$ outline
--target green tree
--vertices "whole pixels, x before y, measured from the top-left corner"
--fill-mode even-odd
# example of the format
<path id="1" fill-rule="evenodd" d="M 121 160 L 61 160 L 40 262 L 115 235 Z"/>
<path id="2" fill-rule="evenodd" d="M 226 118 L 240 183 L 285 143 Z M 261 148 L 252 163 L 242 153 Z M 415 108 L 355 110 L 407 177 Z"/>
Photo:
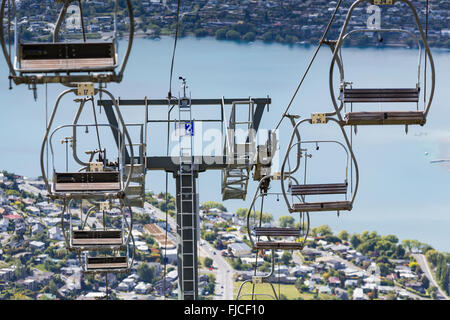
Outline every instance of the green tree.
<path id="1" fill-rule="evenodd" d="M 429 263 L 434 267 L 436 266 L 438 257 L 439 257 L 439 252 L 433 249 L 428 251 L 427 252 L 425 255 L 426 258 Z"/>
<path id="2" fill-rule="evenodd" d="M 360 235 L 354 234 L 353 234 L 350 239 L 350 242 L 353 248 L 356 249 L 361 243 L 362 242 L 359 236 Z"/>
<path id="3" fill-rule="evenodd" d="M 240 218 L 242 219 L 245 218 L 248 212 L 248 209 L 244 208 L 238 208 L 236 211 L 236 215 Z"/>
<path id="4" fill-rule="evenodd" d="M 226 35 L 228 30 L 227 28 L 221 28 L 217 30 L 215 36 L 216 34 L 216 39 L 219 40 L 224 40 L 226 39 Z"/>
<path id="5" fill-rule="evenodd" d="M 289 265 L 290 262 L 292 258 L 292 254 L 286 251 L 282 253 L 281 260 L 284 265 Z"/>
<path id="6" fill-rule="evenodd" d="M 328 225 L 322 225 L 311 229 L 311 234 L 314 236 L 322 236 L 324 237 L 333 235 L 333 233 L 331 229 Z"/>
<path id="7" fill-rule="evenodd" d="M 154 267 L 149 267 L 147 263 L 141 263 L 137 268 L 137 273 L 141 281 L 147 282 L 148 283 L 152 283 L 152 282 L 154 279 L 155 275 L 155 271 Z"/>
<path id="8" fill-rule="evenodd" d="M 204 266 L 207 268 L 211 268 L 213 264 L 213 259 L 212 259 L 208 257 L 207 256 L 204 260 Z"/>
<path id="9" fill-rule="evenodd" d="M 48 287 L 49 292 L 54 295 L 57 295 L 58 293 L 58 287 L 54 281 L 52 280 L 50 280 Z"/>
<path id="10" fill-rule="evenodd" d="M 238 32 L 234 30 L 229 30 L 226 34 L 226 39 L 229 40 L 241 40 L 241 34 Z"/>
<path id="11" fill-rule="evenodd" d="M 250 42 L 255 41 L 256 37 L 256 34 L 253 32 L 247 32 L 242 38 L 242 40 L 246 42 Z"/>
<path id="12" fill-rule="evenodd" d="M 295 220 L 292 216 L 283 216 L 279 217 L 278 223 L 281 228 L 292 227 L 294 226 Z"/>
<path id="13" fill-rule="evenodd" d="M 222 203 L 213 201 L 206 201 L 201 204 L 201 208 L 205 210 L 209 210 L 215 208 L 219 209 L 220 210 L 225 212 L 227 211 L 226 207 L 224 207 Z"/>
<path id="14" fill-rule="evenodd" d="M 345 230 L 343 230 L 337 235 L 341 240 L 348 241 L 348 240 L 350 236 L 348 232 Z"/>

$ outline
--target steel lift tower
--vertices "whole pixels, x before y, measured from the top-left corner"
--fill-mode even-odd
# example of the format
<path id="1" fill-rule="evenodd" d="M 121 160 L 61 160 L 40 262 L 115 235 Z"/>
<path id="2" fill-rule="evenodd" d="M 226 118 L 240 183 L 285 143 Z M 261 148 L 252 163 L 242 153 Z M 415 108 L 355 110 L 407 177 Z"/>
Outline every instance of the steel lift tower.
<path id="1" fill-rule="evenodd" d="M 179 299 L 186 300 L 195 300 L 199 299 L 198 290 L 198 267 L 197 246 L 199 239 L 199 208 L 197 184 L 199 173 L 209 170 L 219 170 L 223 171 L 223 177 L 230 176 L 229 172 L 237 168 L 242 171 L 243 166 L 247 166 L 246 177 L 242 175 L 241 180 L 248 180 L 252 168 L 255 164 L 255 159 L 248 145 L 254 144 L 249 134 L 245 148 L 236 144 L 230 128 L 234 128 L 238 123 L 244 123 L 256 133 L 259 127 L 262 115 L 271 102 L 271 98 L 207 99 L 192 99 L 186 95 L 186 82 L 183 78 L 183 96 L 179 98 L 130 100 L 119 99 L 115 102 L 111 100 L 98 100 L 98 104 L 104 108 L 109 122 L 112 128 L 116 128 L 117 120 L 113 111 L 113 107 L 116 102 L 120 107 L 133 106 L 145 106 L 146 124 L 159 123 L 175 124 L 177 130 L 184 130 L 184 135 L 179 134 L 179 157 L 167 156 L 146 156 L 146 170 L 171 172 L 176 183 L 178 259 L 178 276 Z M 193 155 L 193 141 L 195 124 L 200 122 L 216 123 L 221 126 L 225 143 L 224 154 L 210 157 L 206 160 L 203 156 Z M 218 108 L 221 116 L 216 119 L 194 119 L 192 111 L 195 108 Z M 149 119 L 148 114 L 150 107 L 171 107 L 168 119 L 159 120 Z M 236 121 L 236 108 L 238 104 L 248 104 L 245 114 L 249 117 L 244 121 L 240 122 Z M 247 188 L 247 183 L 241 183 L 242 192 L 235 192 L 234 199 L 241 199 Z M 178 110 L 178 119 L 170 119 L 170 113 L 176 106 Z M 222 179 L 222 192 L 227 189 L 227 180 Z M 231 107 L 230 118 L 226 116 L 226 106 Z M 237 164 L 230 163 L 230 159 L 241 159 Z M 226 199 L 233 199 L 233 195 L 228 194 Z M 131 158 L 127 156 L 127 163 L 131 163 Z M 136 157 L 133 162 L 140 162 Z M 228 128 L 225 134 L 223 128 Z"/>

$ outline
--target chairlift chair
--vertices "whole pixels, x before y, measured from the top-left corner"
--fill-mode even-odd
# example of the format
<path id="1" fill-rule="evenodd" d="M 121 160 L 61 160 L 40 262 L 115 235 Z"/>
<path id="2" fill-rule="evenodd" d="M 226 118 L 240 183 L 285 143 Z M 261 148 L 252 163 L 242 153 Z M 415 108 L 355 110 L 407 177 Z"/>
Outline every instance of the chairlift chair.
<path id="1" fill-rule="evenodd" d="M 405 125 L 407 130 L 407 125 L 424 125 L 433 99 L 435 86 L 435 69 L 432 55 L 430 50 L 416 10 L 410 0 L 394 0 L 390 1 L 368 0 L 357 0 L 352 5 L 348 11 L 347 15 L 334 49 L 330 70 L 329 79 L 329 85 L 332 101 L 337 115 L 343 126 L 374 125 Z M 407 88 L 364 88 L 354 87 L 351 81 L 345 78 L 343 63 L 341 58 L 342 52 L 342 47 L 346 39 L 357 33 L 404 33 L 415 41 L 419 50 L 417 83 L 415 87 Z M 353 13 L 358 6 L 364 2 L 368 2 L 377 5 L 394 5 L 399 2 L 404 3 L 411 9 L 413 16 L 420 34 L 419 38 L 412 32 L 402 29 L 383 29 L 379 28 L 371 29 L 357 29 L 347 32 L 347 28 Z M 426 59 L 428 59 L 431 72 L 431 86 L 428 99 L 424 98 L 424 105 L 421 111 L 419 107 L 419 102 L 421 94 L 421 79 L 422 45 L 425 49 Z M 406 103 L 413 104 L 416 110 L 400 110 L 392 109 L 388 111 L 353 111 L 353 104 L 374 104 L 376 103 L 380 105 L 389 103 L 390 104 Z M 337 62 L 340 76 L 340 91 L 339 95 L 340 105 L 337 101 L 334 86 L 334 67 Z M 424 83 L 425 89 L 427 80 L 425 76 Z M 342 116 L 343 111 L 346 113 Z"/>
<path id="2" fill-rule="evenodd" d="M 74 120 L 73 124 L 59 126 L 50 133 L 55 116 L 62 97 L 70 93 L 75 93 L 76 89 L 68 89 L 59 96 L 51 116 L 41 148 L 41 171 L 48 193 L 51 198 L 86 198 L 93 197 L 99 199 L 107 199 L 111 197 L 122 198 L 126 198 L 130 182 L 134 172 L 134 161 L 130 161 L 129 167 L 125 171 L 125 150 L 130 150 L 130 159 L 134 159 L 133 148 L 125 149 L 125 141 L 129 141 L 127 145 L 133 145 L 116 102 L 114 105 L 119 120 L 121 124 L 121 129 L 108 124 L 79 124 L 78 121 L 86 100 L 81 99 L 80 105 Z M 89 127 L 110 127 L 117 135 L 118 149 L 117 162 L 109 163 L 105 155 L 97 161 L 93 161 L 93 153 L 103 154 L 104 150 L 91 151 L 91 156 L 88 162 L 82 160 L 78 157 L 77 150 L 77 129 Z M 52 139 L 55 133 L 64 128 L 72 128 L 73 132 L 71 139 L 71 147 L 74 160 L 82 167 L 76 172 L 55 171 L 55 157 Z M 49 143 L 53 165 L 53 183 L 51 187 L 48 181 L 48 174 L 45 169 L 44 162 L 44 155 L 48 141 Z M 102 92 L 110 96 L 112 101 L 116 101 L 112 95 L 107 91 L 103 89 L 98 89 L 95 93 Z"/>
<path id="3" fill-rule="evenodd" d="M 323 122 L 316 122 L 313 118 L 301 120 L 295 124 L 282 166 L 281 171 L 281 187 L 284 198 L 290 212 L 299 212 L 344 211 L 351 211 L 353 207 L 353 203 L 357 192 L 359 180 L 359 173 L 357 163 L 350 143 L 344 129 L 335 118 L 328 117 L 323 114 Z M 345 178 L 342 183 L 311 184 L 306 182 L 306 157 L 304 163 L 305 167 L 305 171 L 302 185 L 294 177 L 300 167 L 300 161 L 303 156 L 303 150 L 308 150 L 301 147 L 307 145 L 312 145 L 319 149 L 319 144 L 331 144 L 339 146 L 344 150 L 346 155 Z M 301 124 L 306 124 L 327 123 L 330 121 L 336 123 L 341 130 L 344 137 L 344 143 L 336 140 L 302 140 L 301 136 L 298 129 Z M 289 159 L 289 155 L 296 146 L 297 151 L 296 158 L 297 161 L 294 169 L 290 169 Z M 349 166 L 355 167 L 355 187 L 351 195 L 348 189 L 348 184 L 350 180 L 353 184 L 353 170 L 350 170 L 350 178 L 349 175 Z M 322 197 L 330 195 L 344 195 L 344 200 L 329 200 Z M 320 201 L 310 202 L 306 200 L 306 196 L 317 196 L 321 198 Z M 285 180 L 289 180 L 289 188 L 286 190 Z M 295 136 L 298 140 L 294 143 Z"/>
<path id="4" fill-rule="evenodd" d="M 113 82 L 121 82 L 123 75 L 131 50 L 134 34 L 134 20 L 131 0 L 126 0 L 127 8 L 130 24 L 127 50 L 120 65 L 118 56 L 117 25 L 117 16 L 119 8 L 119 1 L 115 0 L 114 23 L 114 34 L 112 40 L 104 41 L 86 41 L 84 22 L 81 9 L 81 1 L 76 1 L 80 9 L 80 16 L 83 32 L 83 42 L 59 42 L 59 32 L 69 6 L 73 1 L 69 0 L 64 1 L 54 30 L 52 43 L 38 42 L 26 43 L 19 39 L 19 34 L 15 0 L 1 0 L 0 18 L 9 18 L 13 15 L 15 21 L 11 22 L 14 26 L 15 57 L 13 53 L 8 51 L 4 36 L 3 27 L 0 23 L 0 41 L 4 55 L 10 70 L 10 77 L 16 85 L 23 84 L 33 85 L 47 83 L 61 83 L 67 85 L 82 82 L 104 83 Z M 13 4 L 7 17 L 5 17 L 5 8 L 7 3 Z M 115 71 L 120 66 L 120 71 Z"/>
<path id="5" fill-rule="evenodd" d="M 82 214 L 82 206 L 80 209 L 81 214 L 80 218 L 80 222 L 77 226 L 72 219 L 73 215 L 70 210 L 70 203 L 74 200 L 71 200 L 67 210 L 70 216 L 69 223 L 69 234 L 67 244 L 69 250 L 84 251 L 123 250 L 128 244 L 131 238 L 132 224 L 133 222 L 128 223 L 125 212 L 123 207 L 114 206 L 108 201 L 99 203 L 89 208 L 84 218 Z M 110 226 L 105 226 L 101 229 L 93 229 L 87 228 L 87 222 L 89 217 L 93 214 L 101 212 L 104 217 L 110 213 L 112 209 L 119 210 L 121 218 L 121 225 L 120 229 Z"/>

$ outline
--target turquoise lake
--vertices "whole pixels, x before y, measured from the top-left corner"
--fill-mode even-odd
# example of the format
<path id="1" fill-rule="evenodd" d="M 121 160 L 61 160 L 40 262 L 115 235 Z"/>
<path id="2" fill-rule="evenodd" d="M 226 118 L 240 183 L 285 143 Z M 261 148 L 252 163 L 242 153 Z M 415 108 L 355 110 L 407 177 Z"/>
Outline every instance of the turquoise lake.
<path id="1" fill-rule="evenodd" d="M 401 239 L 415 239 L 429 244 L 439 250 L 450 251 L 450 164 L 430 164 L 430 160 L 450 158 L 450 51 L 433 50 L 436 69 L 436 93 L 425 127 L 411 126 L 407 135 L 403 126 L 359 127 L 357 135 L 353 135 L 353 146 L 360 170 L 360 184 L 353 211 L 338 216 L 334 213 L 311 213 L 311 226 L 329 224 L 336 233 L 344 229 L 350 232 L 375 231 L 383 235 L 394 234 Z M 263 115 L 260 129 L 272 129 L 277 123 L 290 100 L 315 48 L 257 42 L 248 44 L 187 37 L 179 40 L 176 56 L 172 93 L 177 94 L 180 90 L 179 76 L 186 77 L 192 98 L 224 98 L 271 97 L 270 111 Z M 33 98 L 32 92 L 22 85 L 8 91 L 7 69 L 5 63 L 0 63 L 0 169 L 32 177 L 40 175 L 39 155 L 46 122 L 46 105 L 45 86 L 39 86 L 37 103 Z M 108 91 L 122 99 L 166 98 L 169 87 L 169 73 L 173 42 L 170 37 L 159 40 L 136 39 L 122 84 L 108 84 Z M 346 48 L 343 52 L 347 78 L 354 82 L 354 87 L 415 87 L 417 75 L 417 51 L 410 49 L 368 49 Z M 333 111 L 328 85 L 331 52 L 325 46 L 320 52 L 303 86 L 289 112 L 307 119 L 312 113 Z M 323 148 L 324 153 L 313 157 L 309 165 L 308 182 L 327 183 L 328 179 L 340 180 L 345 174 L 345 155 Z M 221 201 L 221 174 L 218 170 L 200 174 L 199 183 L 200 201 L 214 200 Z M 166 126 L 149 126 L 149 155 L 166 154 Z M 302 135 L 311 139 L 318 138 L 341 139 L 339 128 L 331 124 L 319 128 L 303 127 Z M 275 218 L 288 214 L 284 201 L 275 196 L 265 200 L 264 211 L 272 213 Z M 71 123 L 76 111 L 75 105 L 67 98 L 58 114 L 55 125 Z M 161 172 L 150 172 L 147 176 L 147 188 L 156 192 L 165 191 L 165 174 Z M 247 201 L 231 200 L 224 202 L 229 211 L 248 206 L 255 192 L 257 182 L 250 180 Z M 144 108 L 127 107 L 122 110 L 125 120 L 131 122 L 143 122 Z M 291 132 L 290 124 L 285 120 L 280 129 L 280 157 L 282 161 Z M 60 85 L 48 85 L 48 109 L 50 113 L 58 94 L 66 88 Z M 152 117 L 167 118 L 166 107 L 151 112 Z M 205 111 L 196 114 L 197 118 L 218 115 Z M 174 182 L 170 175 L 169 192 L 175 193 Z M 271 191 L 279 192 L 279 181 L 275 181 Z M 103 112 L 99 117 L 100 121 L 106 119 Z M 126 47 L 121 41 L 121 51 Z"/>

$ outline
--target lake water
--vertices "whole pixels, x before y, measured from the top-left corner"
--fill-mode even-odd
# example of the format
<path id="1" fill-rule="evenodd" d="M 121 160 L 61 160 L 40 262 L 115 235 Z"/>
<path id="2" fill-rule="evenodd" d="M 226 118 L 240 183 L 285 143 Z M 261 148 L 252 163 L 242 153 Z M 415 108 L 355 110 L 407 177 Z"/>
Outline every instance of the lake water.
<path id="1" fill-rule="evenodd" d="M 311 213 L 311 226 L 328 224 L 337 232 L 344 229 L 350 232 L 376 231 L 382 234 L 395 234 L 401 239 L 416 239 L 430 244 L 440 250 L 450 251 L 450 167 L 443 164 L 430 164 L 430 160 L 450 157 L 450 77 L 450 52 L 434 50 L 434 57 L 437 70 L 436 96 L 425 127 L 409 127 L 409 133 L 405 136 L 404 127 L 360 127 L 353 138 L 354 150 L 360 170 L 360 186 L 353 210 L 338 217 L 331 213 Z M 270 97 L 272 101 L 269 112 L 263 114 L 261 129 L 272 129 L 281 117 L 315 49 L 257 42 L 244 44 L 206 39 L 184 38 L 178 43 L 172 93 L 180 92 L 178 76 L 186 77 L 193 98 L 250 97 Z M 0 154 L 0 168 L 28 176 L 40 176 L 39 156 L 46 120 L 45 110 L 46 106 L 45 87 L 40 85 L 38 102 L 33 101 L 32 92 L 21 86 L 8 91 L 6 63 L 0 65 Z M 169 72 L 173 41 L 170 37 L 159 40 L 137 39 L 122 83 L 107 86 L 109 91 L 123 99 L 164 98 L 168 95 Z M 415 50 L 397 49 L 354 49 L 344 50 L 347 77 L 360 87 L 375 85 L 382 87 L 415 87 L 417 54 Z M 290 111 L 306 119 L 311 113 L 333 111 L 328 86 L 328 74 L 331 55 L 329 49 L 323 47 Z M 308 173 L 309 181 L 326 183 L 329 177 L 343 177 L 344 171 L 339 153 L 326 153 Z M 200 201 L 221 200 L 221 174 L 217 170 L 201 174 L 199 179 Z M 149 154 L 166 154 L 166 128 L 156 126 L 149 129 Z M 311 138 L 341 138 L 339 130 L 331 125 L 318 128 L 304 127 L 302 134 Z M 274 197 L 265 201 L 264 210 L 273 214 L 275 218 L 288 214 L 284 202 Z M 152 171 L 147 177 L 147 188 L 157 192 L 165 190 L 165 173 Z M 58 125 L 71 122 L 76 111 L 69 99 L 62 106 L 56 120 Z M 256 187 L 256 182 L 250 181 L 247 201 L 230 200 L 223 203 L 230 210 L 248 206 Z M 128 107 L 123 111 L 126 121 L 143 122 L 143 108 Z M 291 131 L 286 119 L 280 129 L 280 149 L 283 157 Z M 57 96 L 65 88 L 59 85 L 48 86 L 48 111 L 52 109 Z M 152 117 L 166 117 L 165 109 L 154 110 Z M 175 193 L 174 183 L 170 178 L 169 191 Z M 279 191 L 278 181 L 271 191 Z M 205 111 L 197 117 L 209 115 Z"/>

